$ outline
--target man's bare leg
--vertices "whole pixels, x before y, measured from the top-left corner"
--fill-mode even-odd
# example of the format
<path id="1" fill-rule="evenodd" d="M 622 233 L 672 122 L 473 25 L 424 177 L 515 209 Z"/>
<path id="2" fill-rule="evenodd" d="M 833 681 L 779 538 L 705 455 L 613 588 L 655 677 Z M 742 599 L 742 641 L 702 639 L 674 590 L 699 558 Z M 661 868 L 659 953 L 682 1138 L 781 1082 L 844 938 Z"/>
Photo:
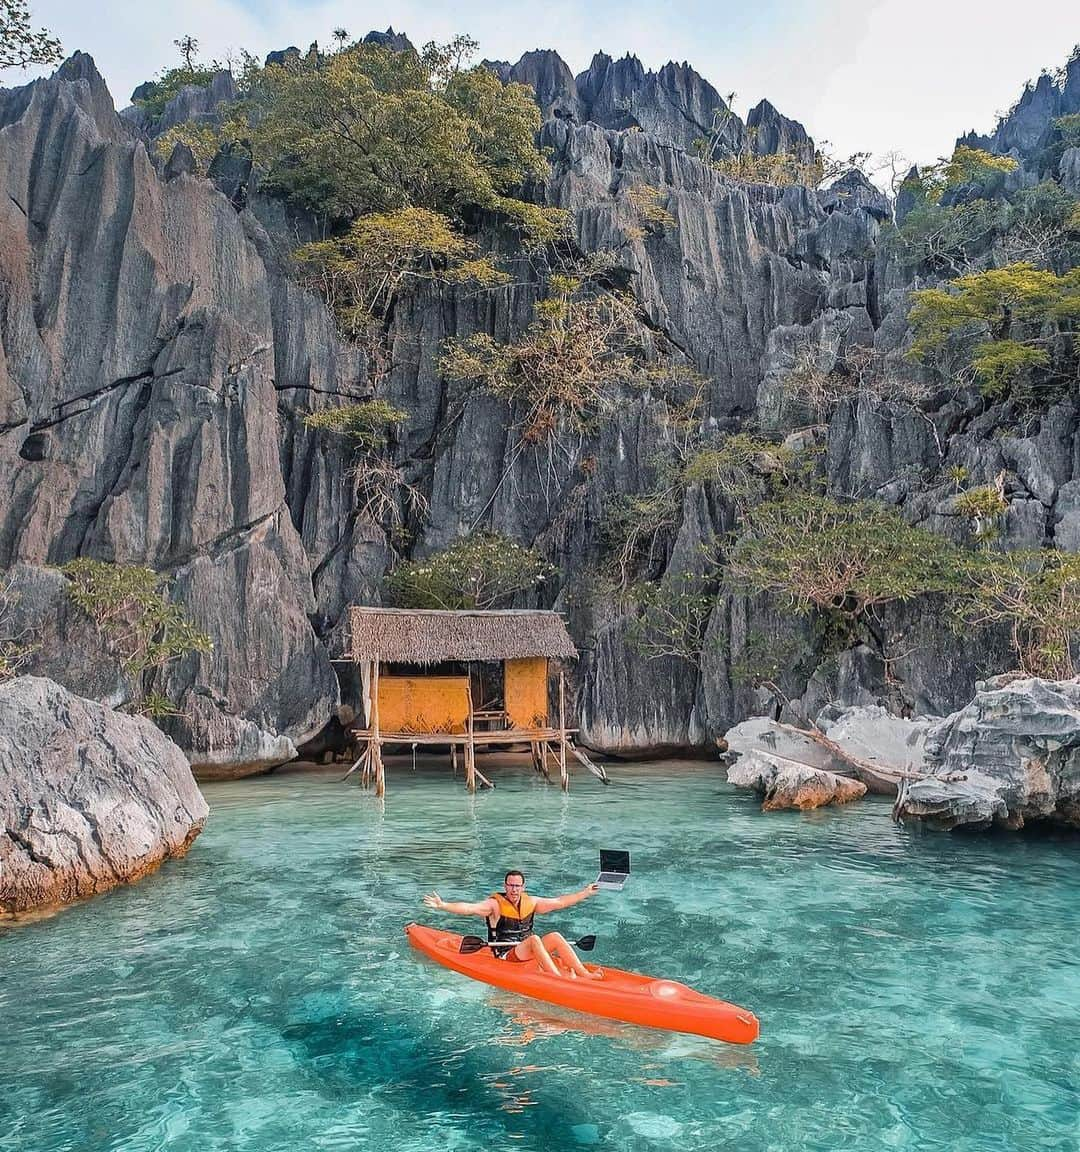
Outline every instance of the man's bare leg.
<path id="1" fill-rule="evenodd" d="M 561 978 L 563 974 L 555 963 L 540 937 L 534 935 L 527 938 L 516 946 L 515 954 L 520 960 L 536 959 L 542 969 L 549 974 Z"/>
<path id="2" fill-rule="evenodd" d="M 552 932 L 544 935 L 542 944 L 549 953 L 555 953 L 561 958 L 573 974 L 581 978 L 596 979 L 601 979 L 603 974 L 599 971 L 590 971 L 582 962 L 571 945 L 560 932 Z"/>

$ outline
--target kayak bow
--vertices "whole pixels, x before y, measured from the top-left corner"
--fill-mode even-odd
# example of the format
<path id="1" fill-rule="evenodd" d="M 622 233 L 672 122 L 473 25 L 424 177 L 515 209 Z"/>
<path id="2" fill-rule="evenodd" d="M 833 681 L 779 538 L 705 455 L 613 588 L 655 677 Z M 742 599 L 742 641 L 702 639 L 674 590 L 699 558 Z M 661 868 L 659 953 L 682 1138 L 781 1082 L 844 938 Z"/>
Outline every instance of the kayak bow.
<path id="1" fill-rule="evenodd" d="M 544 972 L 535 961 L 521 963 L 496 959 L 488 949 L 465 955 L 459 951 L 463 936 L 412 923 L 404 928 L 411 945 L 439 964 L 483 983 L 584 1013 L 652 1028 L 699 1035 L 737 1044 L 750 1044 L 759 1034 L 759 1022 L 750 1011 L 703 994 L 679 982 L 603 966 L 601 980 L 590 980 L 556 977 Z M 599 966 L 586 965 L 593 971 Z"/>

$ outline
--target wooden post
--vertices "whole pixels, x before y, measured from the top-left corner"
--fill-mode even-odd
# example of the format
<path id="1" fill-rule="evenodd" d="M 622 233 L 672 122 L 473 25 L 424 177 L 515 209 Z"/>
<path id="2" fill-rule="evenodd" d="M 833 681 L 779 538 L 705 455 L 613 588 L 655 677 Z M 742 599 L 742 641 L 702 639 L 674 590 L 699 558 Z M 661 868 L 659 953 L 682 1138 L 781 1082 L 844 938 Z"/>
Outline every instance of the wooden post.
<path id="1" fill-rule="evenodd" d="M 376 659 L 371 666 L 370 688 L 371 694 L 371 723 L 372 755 L 375 779 L 375 792 L 377 797 L 383 797 L 385 790 L 384 768 L 381 750 L 378 695 L 379 687 L 379 664 Z"/>
<path id="2" fill-rule="evenodd" d="M 538 773 L 542 775 L 548 783 L 552 782 L 548 767 L 549 745 L 547 740 L 538 741 L 537 747 L 539 751 L 538 760 Z"/>
<path id="3" fill-rule="evenodd" d="M 567 738 L 565 716 L 565 680 L 564 673 L 560 671 L 559 684 L 559 756 L 560 780 L 563 791 L 568 791 L 569 785 L 569 779 L 566 760 L 566 750 Z"/>
<path id="4" fill-rule="evenodd" d="M 476 788 L 475 769 L 475 752 L 473 706 L 473 701 L 471 687 L 471 668 L 468 684 L 467 743 L 465 749 L 465 761 L 466 787 L 468 791 L 475 792 Z"/>
<path id="5" fill-rule="evenodd" d="M 451 759 L 453 775 L 456 777 L 457 767 L 457 747 L 456 743 L 451 743 Z"/>

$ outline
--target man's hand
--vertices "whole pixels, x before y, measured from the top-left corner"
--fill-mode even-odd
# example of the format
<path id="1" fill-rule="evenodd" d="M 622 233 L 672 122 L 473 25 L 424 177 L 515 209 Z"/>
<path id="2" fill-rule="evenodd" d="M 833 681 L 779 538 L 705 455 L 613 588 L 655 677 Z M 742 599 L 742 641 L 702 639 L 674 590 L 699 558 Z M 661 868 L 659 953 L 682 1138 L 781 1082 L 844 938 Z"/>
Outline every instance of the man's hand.
<path id="1" fill-rule="evenodd" d="M 423 896 L 423 904 L 428 907 L 433 909 L 442 910 L 445 905 L 445 901 L 435 892 Z"/>
<path id="2" fill-rule="evenodd" d="M 583 893 L 585 897 L 591 896 L 600 890 L 598 882 L 592 882 L 583 889 Z"/>

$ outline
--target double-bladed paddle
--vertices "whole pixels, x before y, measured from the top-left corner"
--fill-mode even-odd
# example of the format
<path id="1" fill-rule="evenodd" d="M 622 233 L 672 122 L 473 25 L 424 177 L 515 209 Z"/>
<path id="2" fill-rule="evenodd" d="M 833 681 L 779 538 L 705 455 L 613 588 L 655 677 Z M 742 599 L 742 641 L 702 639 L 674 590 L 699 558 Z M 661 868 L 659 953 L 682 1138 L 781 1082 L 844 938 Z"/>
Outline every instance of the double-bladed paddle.
<path id="1" fill-rule="evenodd" d="M 477 952 L 486 947 L 513 947 L 518 942 L 512 941 L 488 941 L 479 936 L 467 935 L 462 938 L 459 948 L 459 954 L 469 954 Z M 596 935 L 587 935 L 573 942 L 574 946 L 584 951 L 591 951 L 596 946 Z"/>

